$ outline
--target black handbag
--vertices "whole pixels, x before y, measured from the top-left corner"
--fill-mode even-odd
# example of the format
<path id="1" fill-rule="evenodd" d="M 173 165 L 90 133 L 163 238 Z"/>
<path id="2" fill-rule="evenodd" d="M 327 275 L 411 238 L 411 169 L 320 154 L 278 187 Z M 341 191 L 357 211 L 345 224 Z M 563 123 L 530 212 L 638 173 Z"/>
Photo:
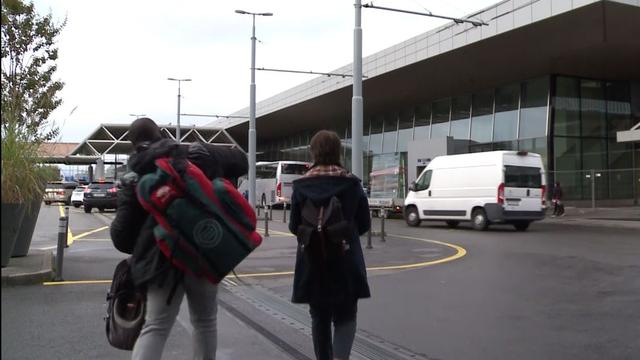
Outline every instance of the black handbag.
<path id="1" fill-rule="evenodd" d="M 146 301 L 146 293 L 141 289 L 135 287 L 131 275 L 130 264 L 131 258 L 124 259 L 116 266 L 110 290 L 107 295 L 107 314 L 105 318 L 106 324 L 106 333 L 109 343 L 116 348 L 124 350 L 132 350 L 135 343 L 140 333 L 145 321 Z"/>

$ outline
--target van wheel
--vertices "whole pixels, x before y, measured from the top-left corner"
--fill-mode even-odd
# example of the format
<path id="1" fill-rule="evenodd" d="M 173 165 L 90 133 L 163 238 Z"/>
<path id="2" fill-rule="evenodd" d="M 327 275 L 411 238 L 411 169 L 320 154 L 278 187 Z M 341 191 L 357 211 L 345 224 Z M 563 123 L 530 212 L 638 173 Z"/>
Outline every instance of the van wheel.
<path id="1" fill-rule="evenodd" d="M 526 221 L 522 221 L 513 224 L 516 230 L 519 231 L 526 231 L 528 228 L 530 224 L 530 222 Z"/>
<path id="2" fill-rule="evenodd" d="M 460 222 L 459 221 L 449 220 L 451 221 L 446 221 L 447 226 L 450 228 L 457 228 Z"/>
<path id="3" fill-rule="evenodd" d="M 405 213 L 405 219 L 406 223 L 410 226 L 415 227 L 419 226 L 421 222 L 417 208 L 414 206 L 410 206 L 406 208 Z"/>
<path id="4" fill-rule="evenodd" d="M 90 206 L 85 205 L 84 208 L 84 212 L 87 213 L 91 213 L 92 207 Z"/>
<path id="5" fill-rule="evenodd" d="M 98 208 L 100 213 L 103 213 L 105 210 L 105 208 L 101 207 L 99 208 Z"/>
<path id="6" fill-rule="evenodd" d="M 73 208 L 79 208 L 80 206 L 81 205 L 76 203 L 72 205 L 75 207 Z"/>
<path id="7" fill-rule="evenodd" d="M 473 211 L 472 216 L 472 225 L 474 229 L 478 230 L 483 231 L 487 229 L 489 225 L 489 222 L 487 218 L 486 213 L 483 209 L 479 208 Z"/>

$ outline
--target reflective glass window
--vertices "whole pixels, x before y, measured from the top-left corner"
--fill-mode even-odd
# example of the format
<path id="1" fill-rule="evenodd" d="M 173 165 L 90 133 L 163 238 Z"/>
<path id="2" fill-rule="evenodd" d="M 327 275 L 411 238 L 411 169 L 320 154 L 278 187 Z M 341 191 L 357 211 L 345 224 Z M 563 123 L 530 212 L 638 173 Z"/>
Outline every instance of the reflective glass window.
<path id="1" fill-rule="evenodd" d="M 492 138 L 493 126 L 493 90 L 483 91 L 472 95 L 472 109 L 471 132 L 471 140 L 480 143 L 484 143 L 491 142 Z"/>
<path id="2" fill-rule="evenodd" d="M 467 95 L 468 96 L 460 96 L 452 99 L 451 112 L 451 128 L 450 135 L 456 139 L 469 139 L 470 113 L 471 97 Z"/>
<path id="3" fill-rule="evenodd" d="M 377 154 L 382 152 L 382 133 L 384 121 L 384 117 L 381 115 L 377 115 L 372 118 L 371 121 L 369 152 Z"/>
<path id="4" fill-rule="evenodd" d="M 608 136 L 614 138 L 615 138 L 618 131 L 622 131 L 629 130 L 633 124 L 631 120 L 631 107 L 630 98 L 629 83 L 620 81 L 621 82 L 608 82 L 605 84 L 606 98 L 606 106 L 608 130 Z"/>
<path id="5" fill-rule="evenodd" d="M 563 190 L 563 194 L 566 199 L 582 199 L 582 179 L 585 174 L 582 170 L 581 147 L 581 143 L 580 138 L 575 137 L 554 137 L 555 166 L 554 181 L 560 181 Z"/>
<path id="6" fill-rule="evenodd" d="M 450 103 L 450 99 L 445 99 L 438 101 L 434 102 L 432 106 L 432 121 L 431 138 L 437 138 L 444 137 L 448 136 L 449 132 Z"/>
<path id="7" fill-rule="evenodd" d="M 580 80 L 580 93 L 581 97 L 580 106 L 582 131 L 581 136 L 606 137 L 606 111 L 604 97 L 604 90 L 603 83 L 599 81 L 589 80 Z"/>
<path id="8" fill-rule="evenodd" d="M 587 171 L 592 169 L 596 170 L 595 185 L 595 194 L 597 199 L 601 199 L 607 196 L 608 190 L 608 178 L 603 170 L 607 167 L 606 139 L 596 139 L 584 138 L 582 141 L 582 162 L 583 160 L 582 168 Z M 592 179 L 589 177 L 583 176 L 583 196 L 586 198 L 591 196 L 591 183 Z"/>
<path id="9" fill-rule="evenodd" d="M 520 115 L 519 138 L 521 139 L 542 137 L 546 135 L 547 105 L 549 87 L 548 85 L 549 81 L 546 77 L 528 81 L 522 84 L 522 94 Z"/>
<path id="10" fill-rule="evenodd" d="M 400 112 L 399 116 L 398 131 L 398 141 L 397 152 L 404 152 L 408 151 L 408 144 L 413 138 L 413 126 L 414 128 L 413 119 L 414 119 L 413 108 L 406 108 Z"/>
<path id="11" fill-rule="evenodd" d="M 428 139 L 429 137 L 430 126 L 431 118 L 431 104 L 427 104 L 415 107 L 414 139 L 417 140 Z"/>
<path id="12" fill-rule="evenodd" d="M 547 137 L 539 137 L 537 138 L 523 139 L 518 141 L 518 150 L 530 152 L 540 154 L 544 165 L 548 170 L 548 160 L 547 141 Z"/>
<path id="13" fill-rule="evenodd" d="M 517 84 L 497 88 L 495 94 L 495 117 L 494 136 L 493 141 L 498 141 L 513 140 L 517 138 L 518 103 L 519 97 L 519 85 Z"/>
<path id="14" fill-rule="evenodd" d="M 556 77 L 556 94 L 554 98 L 554 129 L 555 135 L 576 136 L 580 136 L 579 119 L 579 83 L 578 79 L 563 77 Z"/>
<path id="15" fill-rule="evenodd" d="M 608 165 L 610 170 L 608 174 L 609 176 L 610 192 L 609 196 L 612 198 L 631 198 L 633 195 L 633 188 L 634 184 L 633 177 L 634 171 L 630 170 L 633 166 L 633 156 L 632 149 L 633 145 L 630 143 L 618 143 L 615 138 L 610 138 L 608 146 Z"/>
<path id="16" fill-rule="evenodd" d="M 386 153 L 395 152 L 396 148 L 398 119 L 398 114 L 394 112 L 386 114 L 384 118 L 384 128 L 383 151 L 381 152 Z"/>

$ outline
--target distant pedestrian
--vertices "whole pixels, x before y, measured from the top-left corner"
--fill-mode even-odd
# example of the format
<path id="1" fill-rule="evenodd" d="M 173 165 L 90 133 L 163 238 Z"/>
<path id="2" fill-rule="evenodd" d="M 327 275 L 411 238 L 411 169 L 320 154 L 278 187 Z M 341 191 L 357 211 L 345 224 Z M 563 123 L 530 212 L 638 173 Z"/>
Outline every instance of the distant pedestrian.
<path id="1" fill-rule="evenodd" d="M 187 149 L 187 159 L 200 168 L 208 178 L 224 177 L 234 182 L 239 176 L 246 174 L 247 166 L 246 155 L 240 150 L 217 147 L 209 144 L 197 143 L 182 146 L 172 139 L 163 139 L 159 128 L 154 121 L 148 118 L 139 118 L 131 124 L 128 136 L 135 150 L 129 161 L 129 167 L 134 171 L 123 176 L 122 187 L 118 195 L 118 210 L 110 230 L 113 243 L 118 250 L 132 255 L 131 270 L 133 279 L 137 286 L 144 286 L 147 290 L 147 300 L 145 323 L 133 349 L 132 359 L 160 359 L 167 339 L 178 314 L 185 293 L 189 304 L 190 319 L 193 326 L 193 359 L 215 359 L 217 343 L 217 287 L 205 278 L 183 273 L 172 267 L 157 245 L 153 231 L 157 223 L 152 215 L 145 211 L 137 199 L 136 190 L 137 179 L 156 170 L 155 160 L 161 157 L 172 156 L 181 146 Z"/>
<path id="2" fill-rule="evenodd" d="M 552 217 L 563 216 L 565 212 L 564 208 L 563 199 L 563 191 L 559 181 L 556 181 L 553 188 L 552 193 L 552 201 L 554 205 L 554 209 Z"/>
<path id="3" fill-rule="evenodd" d="M 342 167 L 340 162 L 341 142 L 336 133 L 323 130 L 314 135 L 310 143 L 310 150 L 314 163 L 305 175 L 293 182 L 289 228 L 292 233 L 297 235 L 298 242 L 294 278 L 292 302 L 297 303 L 309 303 L 312 322 L 312 337 L 315 354 L 318 360 L 349 359 L 356 331 L 357 299 L 370 297 L 364 258 L 359 236 L 369 231 L 370 223 L 368 202 L 360 180 Z M 332 340 L 332 322 L 334 328 Z"/>

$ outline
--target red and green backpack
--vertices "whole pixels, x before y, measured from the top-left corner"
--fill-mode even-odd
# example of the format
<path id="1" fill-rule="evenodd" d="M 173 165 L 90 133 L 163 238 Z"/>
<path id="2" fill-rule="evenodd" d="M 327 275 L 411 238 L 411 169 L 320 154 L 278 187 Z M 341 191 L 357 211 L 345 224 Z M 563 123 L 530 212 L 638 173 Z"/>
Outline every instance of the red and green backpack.
<path id="1" fill-rule="evenodd" d="M 256 215 L 248 202 L 229 181 L 222 178 L 209 180 L 199 168 L 184 158 L 160 158 L 155 161 L 158 170 L 142 177 L 137 186 L 137 194 L 139 202 L 155 219 L 157 223 L 153 231 L 157 244 L 162 252 L 174 266 L 183 272 L 206 278 L 214 284 L 218 283 L 258 246 L 261 244 L 262 238 L 256 231 Z"/>

